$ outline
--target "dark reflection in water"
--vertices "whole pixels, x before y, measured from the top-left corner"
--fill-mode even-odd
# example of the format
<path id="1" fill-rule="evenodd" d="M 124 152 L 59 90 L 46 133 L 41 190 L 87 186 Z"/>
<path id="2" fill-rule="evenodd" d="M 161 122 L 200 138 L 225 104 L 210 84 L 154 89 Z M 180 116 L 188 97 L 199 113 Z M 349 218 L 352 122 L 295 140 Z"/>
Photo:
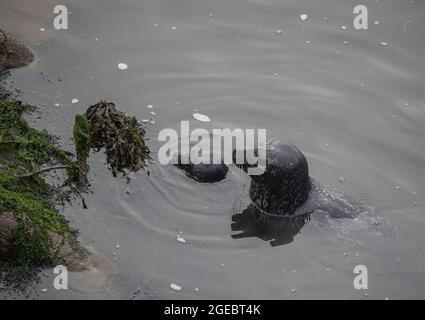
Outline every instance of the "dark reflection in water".
<path id="1" fill-rule="evenodd" d="M 284 245 L 291 243 L 295 237 L 309 220 L 310 220 L 311 212 L 295 217 L 286 217 L 282 216 L 266 215 L 258 211 L 256 207 L 251 204 L 241 213 L 233 214 L 232 218 L 231 231 L 240 231 L 240 233 L 232 234 L 232 239 L 238 239 L 250 237 L 256 237 L 269 242 L 272 247 Z"/>

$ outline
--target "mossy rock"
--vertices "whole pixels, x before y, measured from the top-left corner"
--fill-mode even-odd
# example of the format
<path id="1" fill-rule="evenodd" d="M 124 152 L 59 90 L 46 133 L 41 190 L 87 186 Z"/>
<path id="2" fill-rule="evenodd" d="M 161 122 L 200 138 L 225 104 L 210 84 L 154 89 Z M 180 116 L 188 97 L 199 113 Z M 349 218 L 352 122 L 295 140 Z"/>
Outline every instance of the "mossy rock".
<path id="1" fill-rule="evenodd" d="M 10 34 L 0 29 L 0 71 L 27 66 L 33 62 L 35 57 L 33 52 L 25 45 L 19 41 Z"/>
<path id="2" fill-rule="evenodd" d="M 30 110 L 30 106 L 4 96 L 0 97 L 0 281 L 19 289 L 38 279 L 39 269 L 47 267 L 52 267 L 58 264 L 64 264 L 71 268 L 81 269 L 89 258 L 89 254 L 79 243 L 77 239 L 77 231 L 69 226 L 69 222 L 55 210 L 55 197 L 58 191 L 46 182 L 39 173 L 29 176 L 22 175 L 46 164 L 72 164 L 72 155 L 54 145 L 55 139 L 45 132 L 41 132 L 29 127 L 23 116 L 24 112 Z"/>

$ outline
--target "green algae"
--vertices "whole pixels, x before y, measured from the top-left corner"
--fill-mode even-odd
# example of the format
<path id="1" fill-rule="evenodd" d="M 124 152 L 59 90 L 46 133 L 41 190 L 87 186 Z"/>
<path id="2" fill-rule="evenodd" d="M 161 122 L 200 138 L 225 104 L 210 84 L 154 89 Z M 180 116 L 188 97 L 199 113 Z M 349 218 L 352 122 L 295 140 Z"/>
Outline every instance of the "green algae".
<path id="1" fill-rule="evenodd" d="M 31 107 L 4 95 L 0 99 L 0 221 L 3 214 L 12 214 L 16 224 L 11 239 L 0 239 L 5 241 L 0 242 L 0 282 L 20 289 L 37 280 L 41 269 L 47 267 L 51 267 L 62 260 L 59 254 L 61 245 L 71 246 L 77 250 L 81 249 L 77 240 L 77 231 L 71 228 L 68 221 L 54 209 L 56 189 L 46 183 L 41 175 L 35 174 L 29 177 L 20 177 L 22 173 L 27 173 L 44 164 L 73 164 L 71 154 L 55 146 L 53 137 L 44 132 L 38 131 L 30 127 L 23 117 L 24 112 L 31 110 Z M 60 239 L 60 244 L 52 243 L 53 238 Z M 8 243 L 7 247 L 1 248 L 1 243 Z"/>

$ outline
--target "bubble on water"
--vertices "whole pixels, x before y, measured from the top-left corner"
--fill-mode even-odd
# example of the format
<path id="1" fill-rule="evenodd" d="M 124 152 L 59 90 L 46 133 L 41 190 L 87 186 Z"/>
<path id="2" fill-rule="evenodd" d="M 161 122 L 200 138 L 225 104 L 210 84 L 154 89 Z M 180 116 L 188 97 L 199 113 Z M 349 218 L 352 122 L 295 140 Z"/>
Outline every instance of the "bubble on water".
<path id="1" fill-rule="evenodd" d="M 338 181 L 341 183 L 345 183 L 346 182 L 346 178 L 342 176 L 340 176 L 339 178 L 338 176 Z"/>
<path id="2" fill-rule="evenodd" d="M 193 116 L 193 118 L 201 122 L 210 122 L 210 118 L 208 116 L 198 113 L 194 113 Z"/>
<path id="3" fill-rule="evenodd" d="M 42 293 L 46 293 L 47 291 L 46 287 L 45 289 L 42 289 L 41 291 Z"/>
<path id="4" fill-rule="evenodd" d="M 151 104 L 147 105 L 148 110 L 149 109 L 153 109 L 153 105 L 149 105 Z"/>
<path id="5" fill-rule="evenodd" d="M 394 188 L 394 189 L 399 190 L 400 188 L 400 186 L 399 185 L 395 185 Z"/>
<path id="6" fill-rule="evenodd" d="M 75 98 L 71 100 L 72 105 L 73 104 L 77 104 L 79 101 L 79 99 L 75 99 Z"/>
<path id="7" fill-rule="evenodd" d="M 172 25 L 171 30 L 175 31 L 177 29 L 175 28 L 177 27 L 173 26 Z"/>
<path id="8" fill-rule="evenodd" d="M 386 301 L 391 300 L 387 297 L 385 297 L 384 300 L 388 300 Z"/>
<path id="9" fill-rule="evenodd" d="M 278 29 L 276 33 L 279 34 L 279 35 L 283 33 L 283 32 L 280 28 L 279 31 Z"/>
<path id="10" fill-rule="evenodd" d="M 45 31 L 45 28 L 40 28 L 40 31 L 43 32 Z"/>
<path id="11" fill-rule="evenodd" d="M 158 27 L 158 24 L 156 23 L 155 22 L 154 27 Z"/>
<path id="12" fill-rule="evenodd" d="M 323 20 L 327 21 L 329 19 L 327 17 L 323 17 Z"/>
<path id="13" fill-rule="evenodd" d="M 375 25 L 379 25 L 380 23 L 380 21 L 376 20 L 374 22 Z"/>
<path id="14" fill-rule="evenodd" d="M 347 28 L 348 27 L 344 25 L 340 27 L 342 28 L 340 29 L 346 30 Z"/>
<path id="15" fill-rule="evenodd" d="M 296 291 L 295 287 L 294 289 L 293 287 L 291 290 L 291 293 L 295 293 Z"/>
<path id="16" fill-rule="evenodd" d="M 199 288 L 197 288 L 193 289 L 197 292 L 199 291 Z"/>
<path id="17" fill-rule="evenodd" d="M 381 46 L 386 46 L 389 44 L 386 42 L 381 42 L 381 44 L 380 42 Z"/>
<path id="18" fill-rule="evenodd" d="M 55 103 L 54 105 L 55 107 L 59 107 L 61 105 L 59 103 Z"/>
<path id="19" fill-rule="evenodd" d="M 347 257 L 348 255 L 345 251 L 342 255 L 343 257 Z"/>
<path id="20" fill-rule="evenodd" d="M 312 41 L 308 40 L 307 39 L 306 44 L 310 44 L 311 42 Z"/>
<path id="21" fill-rule="evenodd" d="M 296 270 L 294 268 L 292 271 L 292 274 L 296 274 Z"/>
<path id="22" fill-rule="evenodd" d="M 405 102 L 403 106 L 407 108 L 409 106 L 409 102 Z"/>
<path id="23" fill-rule="evenodd" d="M 121 248 L 120 247 L 120 245 L 118 244 L 114 247 L 117 249 Z"/>
<path id="24" fill-rule="evenodd" d="M 119 69 L 120 70 L 124 71 L 125 70 L 128 68 L 128 65 L 124 63 L 118 63 L 117 65 Z"/>
<path id="25" fill-rule="evenodd" d="M 395 115 L 391 115 L 391 118 L 394 119 L 397 117 Z"/>
<path id="26" fill-rule="evenodd" d="M 343 41 L 343 43 L 342 41 L 343 45 L 348 45 L 351 43 L 347 41 Z"/>
<path id="27" fill-rule="evenodd" d="M 326 268 L 326 272 L 330 272 L 330 268 Z"/>
<path id="28" fill-rule="evenodd" d="M 175 291 L 181 291 L 182 289 L 182 287 L 174 283 L 171 283 L 170 286 L 170 288 L 174 290 Z"/>
<path id="29" fill-rule="evenodd" d="M 308 15 L 306 14 L 302 14 L 301 13 L 300 18 L 302 21 L 306 21 L 308 19 Z"/>
<path id="30" fill-rule="evenodd" d="M 361 254 L 357 253 L 356 252 L 355 257 L 359 257 L 360 255 Z"/>
<path id="31" fill-rule="evenodd" d="M 152 111 L 149 113 L 152 115 L 156 115 L 156 113 Z"/>

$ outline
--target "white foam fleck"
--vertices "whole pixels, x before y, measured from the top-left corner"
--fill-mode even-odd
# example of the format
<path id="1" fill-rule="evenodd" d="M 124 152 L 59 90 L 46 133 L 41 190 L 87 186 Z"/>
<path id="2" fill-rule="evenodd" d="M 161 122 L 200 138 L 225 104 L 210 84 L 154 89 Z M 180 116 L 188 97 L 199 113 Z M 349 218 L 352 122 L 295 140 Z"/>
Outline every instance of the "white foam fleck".
<path id="1" fill-rule="evenodd" d="M 306 14 L 301 14 L 300 17 L 301 20 L 304 21 L 308 19 L 308 15 Z"/>
<path id="2" fill-rule="evenodd" d="M 186 241 L 183 237 L 179 236 L 177 236 L 176 240 L 181 243 L 186 243 Z"/>
<path id="3" fill-rule="evenodd" d="M 122 71 L 127 69 L 128 67 L 128 65 L 124 63 L 118 63 L 118 65 L 117 65 L 120 71 L 121 69 Z"/>
<path id="4" fill-rule="evenodd" d="M 79 101 L 79 99 L 75 99 L 75 98 L 71 100 L 72 105 L 73 104 L 77 104 Z"/>
<path id="5" fill-rule="evenodd" d="M 171 283 L 170 286 L 170 288 L 174 290 L 175 291 L 181 291 L 182 289 L 182 287 L 174 283 Z"/>
<path id="6" fill-rule="evenodd" d="M 193 116 L 193 118 L 199 121 L 204 122 L 210 122 L 210 118 L 208 116 L 198 113 L 194 113 Z"/>

